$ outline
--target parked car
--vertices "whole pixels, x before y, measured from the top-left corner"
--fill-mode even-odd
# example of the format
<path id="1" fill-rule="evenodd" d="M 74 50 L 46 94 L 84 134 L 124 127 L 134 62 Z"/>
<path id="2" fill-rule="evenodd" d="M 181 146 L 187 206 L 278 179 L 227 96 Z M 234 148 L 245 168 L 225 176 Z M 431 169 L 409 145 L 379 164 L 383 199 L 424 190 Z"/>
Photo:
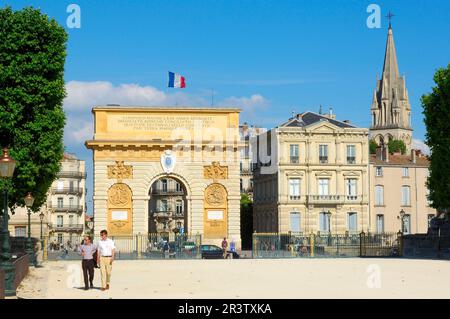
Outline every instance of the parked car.
<path id="1" fill-rule="evenodd" d="M 201 249 L 202 259 L 223 259 L 223 251 L 221 247 L 214 245 L 201 245 Z M 227 251 L 227 258 L 230 258 L 237 259 L 239 258 L 239 254 L 237 252 Z"/>

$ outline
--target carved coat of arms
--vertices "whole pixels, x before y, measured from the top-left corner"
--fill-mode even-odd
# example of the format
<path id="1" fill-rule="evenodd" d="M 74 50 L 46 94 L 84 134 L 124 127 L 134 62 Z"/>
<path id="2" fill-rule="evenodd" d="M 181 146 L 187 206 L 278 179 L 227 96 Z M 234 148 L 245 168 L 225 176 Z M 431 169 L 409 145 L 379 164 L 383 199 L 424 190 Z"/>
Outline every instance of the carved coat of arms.
<path id="1" fill-rule="evenodd" d="M 176 162 L 176 156 L 170 150 L 166 150 L 161 156 L 161 164 L 164 171 L 164 172 L 168 174 L 172 172 L 175 166 Z"/>

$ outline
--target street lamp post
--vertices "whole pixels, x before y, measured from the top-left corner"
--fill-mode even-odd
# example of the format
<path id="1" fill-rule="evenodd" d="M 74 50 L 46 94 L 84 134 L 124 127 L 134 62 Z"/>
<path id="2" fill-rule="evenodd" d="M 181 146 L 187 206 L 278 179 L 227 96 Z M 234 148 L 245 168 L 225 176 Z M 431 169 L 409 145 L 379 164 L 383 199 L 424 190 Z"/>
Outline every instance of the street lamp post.
<path id="1" fill-rule="evenodd" d="M 45 216 L 43 212 L 42 211 L 39 215 L 40 221 L 40 237 L 41 243 L 42 245 L 43 237 L 43 220 Z"/>
<path id="2" fill-rule="evenodd" d="M 3 202 L 3 220 L 0 238 L 1 240 L 0 269 L 4 271 L 5 275 L 5 296 L 15 296 L 16 292 L 14 284 L 15 269 L 11 259 L 11 255 L 10 236 L 8 226 L 9 215 L 8 212 L 8 200 L 7 179 L 12 178 L 16 163 L 9 155 L 8 148 L 3 148 L 3 154 L 0 160 L 0 177 L 4 179 Z"/>
<path id="3" fill-rule="evenodd" d="M 31 237 L 31 209 L 34 203 L 34 198 L 30 192 L 28 192 L 24 199 L 27 208 L 28 222 L 28 234 L 26 248 L 26 253 L 28 254 L 29 258 L 29 265 L 34 267 L 35 263 L 35 256 L 34 249 Z"/>

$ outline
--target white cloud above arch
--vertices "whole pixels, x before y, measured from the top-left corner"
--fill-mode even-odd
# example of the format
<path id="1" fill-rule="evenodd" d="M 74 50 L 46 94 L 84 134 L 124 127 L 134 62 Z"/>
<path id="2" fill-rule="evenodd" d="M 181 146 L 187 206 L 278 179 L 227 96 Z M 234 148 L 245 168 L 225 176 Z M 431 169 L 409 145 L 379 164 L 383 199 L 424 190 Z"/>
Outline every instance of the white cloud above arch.
<path id="1" fill-rule="evenodd" d="M 66 89 L 67 95 L 64 101 L 64 107 L 67 117 L 65 132 L 65 144 L 73 146 L 83 144 L 87 139 L 91 139 L 93 135 L 93 120 L 91 109 L 95 105 L 118 104 L 123 105 L 146 106 L 193 106 L 206 107 L 210 106 L 210 99 L 205 98 L 205 94 L 198 94 L 186 93 L 181 90 L 177 90 L 172 93 L 165 92 L 152 86 L 144 86 L 134 83 L 128 83 L 115 85 L 108 81 L 70 81 L 66 83 Z M 241 116 L 248 120 L 254 119 L 257 115 L 257 110 L 262 110 L 269 105 L 269 100 L 260 94 L 253 94 L 249 96 L 232 96 L 218 101 L 214 106 L 217 107 L 225 106 L 230 107 L 237 107 L 242 109 Z"/>

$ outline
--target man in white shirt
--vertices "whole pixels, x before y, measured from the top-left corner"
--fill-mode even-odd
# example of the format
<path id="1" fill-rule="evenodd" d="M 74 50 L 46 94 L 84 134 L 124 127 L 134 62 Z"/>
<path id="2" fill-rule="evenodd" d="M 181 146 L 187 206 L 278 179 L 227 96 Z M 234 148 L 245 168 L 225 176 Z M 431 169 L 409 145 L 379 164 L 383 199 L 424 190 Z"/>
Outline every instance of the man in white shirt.
<path id="1" fill-rule="evenodd" d="M 114 241 L 108 238 L 106 229 L 100 232 L 101 239 L 98 243 L 98 247 L 97 262 L 100 266 L 101 275 L 102 291 L 109 289 L 111 276 L 112 264 L 114 260 L 115 252 L 115 246 Z"/>

